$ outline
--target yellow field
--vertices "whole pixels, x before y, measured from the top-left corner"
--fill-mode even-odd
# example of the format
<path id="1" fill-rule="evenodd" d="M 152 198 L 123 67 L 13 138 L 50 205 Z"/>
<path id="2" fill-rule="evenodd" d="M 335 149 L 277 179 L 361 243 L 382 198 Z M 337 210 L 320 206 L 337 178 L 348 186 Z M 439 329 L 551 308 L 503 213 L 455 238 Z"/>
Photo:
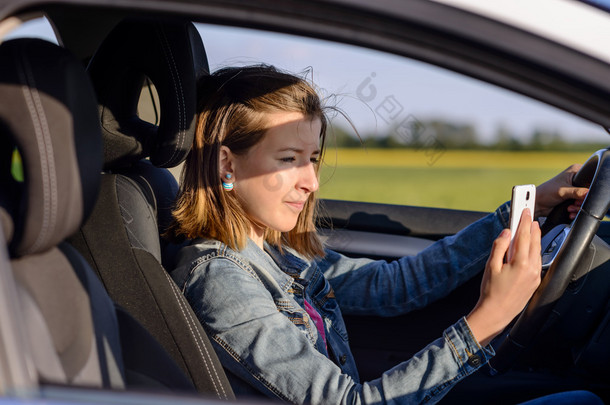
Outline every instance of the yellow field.
<path id="1" fill-rule="evenodd" d="M 558 173 L 573 163 L 584 163 L 591 153 L 546 152 L 452 151 L 361 149 L 328 149 L 321 173 L 320 197 L 326 198 L 423 206 L 490 211 L 509 198 L 512 185 L 530 183 L 539 184 Z"/>
<path id="2" fill-rule="evenodd" d="M 582 163 L 589 157 L 591 153 L 573 152 L 517 152 L 495 151 L 466 151 L 454 150 L 442 151 L 412 150 L 366 149 L 355 148 L 351 149 L 331 149 L 326 151 L 325 160 L 325 165 L 331 167 L 335 166 L 342 167 L 414 167 L 423 168 L 427 167 L 442 168 L 469 168 L 480 169 L 484 168 L 509 169 L 555 169 L 569 167 L 569 162 Z"/>

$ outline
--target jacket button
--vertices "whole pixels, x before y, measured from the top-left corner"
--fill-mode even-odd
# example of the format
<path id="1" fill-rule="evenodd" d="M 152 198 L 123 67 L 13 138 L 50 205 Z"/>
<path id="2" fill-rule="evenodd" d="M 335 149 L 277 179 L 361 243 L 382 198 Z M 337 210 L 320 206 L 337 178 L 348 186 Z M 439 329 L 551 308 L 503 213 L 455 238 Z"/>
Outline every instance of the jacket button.
<path id="1" fill-rule="evenodd" d="M 468 364 L 473 367 L 477 367 L 481 365 L 482 364 L 482 360 L 480 356 L 478 355 L 470 355 L 468 359 Z"/>
<path id="2" fill-rule="evenodd" d="M 346 363 L 347 359 L 347 354 L 346 356 L 345 354 L 341 356 L 339 360 L 341 365 L 344 365 Z"/>

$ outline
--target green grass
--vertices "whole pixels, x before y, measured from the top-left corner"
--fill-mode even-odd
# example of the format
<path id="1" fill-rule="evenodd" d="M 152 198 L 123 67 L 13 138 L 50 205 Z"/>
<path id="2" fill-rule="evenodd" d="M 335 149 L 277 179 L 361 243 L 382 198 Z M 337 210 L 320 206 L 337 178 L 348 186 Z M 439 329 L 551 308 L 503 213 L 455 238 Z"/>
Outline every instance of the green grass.
<path id="1" fill-rule="evenodd" d="M 573 163 L 582 163 L 589 157 L 588 153 L 453 151 L 447 151 L 439 155 L 424 151 L 395 150 L 332 149 L 328 151 L 321 175 L 320 197 L 325 198 L 461 209 L 491 211 L 510 197 L 512 185 L 530 183 L 539 184 L 549 179 Z"/>

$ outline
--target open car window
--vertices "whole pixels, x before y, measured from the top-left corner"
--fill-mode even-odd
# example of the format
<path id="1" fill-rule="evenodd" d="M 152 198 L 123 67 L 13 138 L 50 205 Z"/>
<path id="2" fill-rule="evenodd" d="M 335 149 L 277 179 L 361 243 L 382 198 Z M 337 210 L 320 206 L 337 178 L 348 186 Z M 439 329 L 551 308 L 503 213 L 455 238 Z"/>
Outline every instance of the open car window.
<path id="1" fill-rule="evenodd" d="M 514 184 L 543 182 L 573 163 L 585 161 L 592 150 L 606 146 L 608 134 L 600 127 L 570 114 L 506 90 L 423 62 L 348 45 L 251 30 L 199 24 L 198 28 L 208 48 L 210 68 L 214 70 L 224 66 L 266 63 L 294 72 L 302 72 L 319 87 L 327 105 L 340 111 L 329 111 L 333 124 L 328 133 L 326 153 L 321 175 L 320 197 L 332 199 L 470 210 L 490 211 L 509 198 Z"/>

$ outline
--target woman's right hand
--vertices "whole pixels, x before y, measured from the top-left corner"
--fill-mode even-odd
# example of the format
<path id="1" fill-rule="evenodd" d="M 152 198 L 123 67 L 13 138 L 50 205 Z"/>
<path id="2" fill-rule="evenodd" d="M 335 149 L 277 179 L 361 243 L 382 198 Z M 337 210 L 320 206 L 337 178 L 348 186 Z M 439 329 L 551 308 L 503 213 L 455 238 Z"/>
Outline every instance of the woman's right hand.
<path id="1" fill-rule="evenodd" d="M 474 336 L 481 345 L 485 346 L 509 324 L 524 308 L 541 281 L 541 261 L 540 228 L 537 222 L 532 222 L 530 210 L 525 210 L 522 216 L 515 237 L 514 254 L 510 262 L 503 262 L 510 243 L 510 231 L 505 228 L 494 242 L 490 256 L 487 262 L 482 282 L 480 297 L 475 307 L 466 318 Z"/>

